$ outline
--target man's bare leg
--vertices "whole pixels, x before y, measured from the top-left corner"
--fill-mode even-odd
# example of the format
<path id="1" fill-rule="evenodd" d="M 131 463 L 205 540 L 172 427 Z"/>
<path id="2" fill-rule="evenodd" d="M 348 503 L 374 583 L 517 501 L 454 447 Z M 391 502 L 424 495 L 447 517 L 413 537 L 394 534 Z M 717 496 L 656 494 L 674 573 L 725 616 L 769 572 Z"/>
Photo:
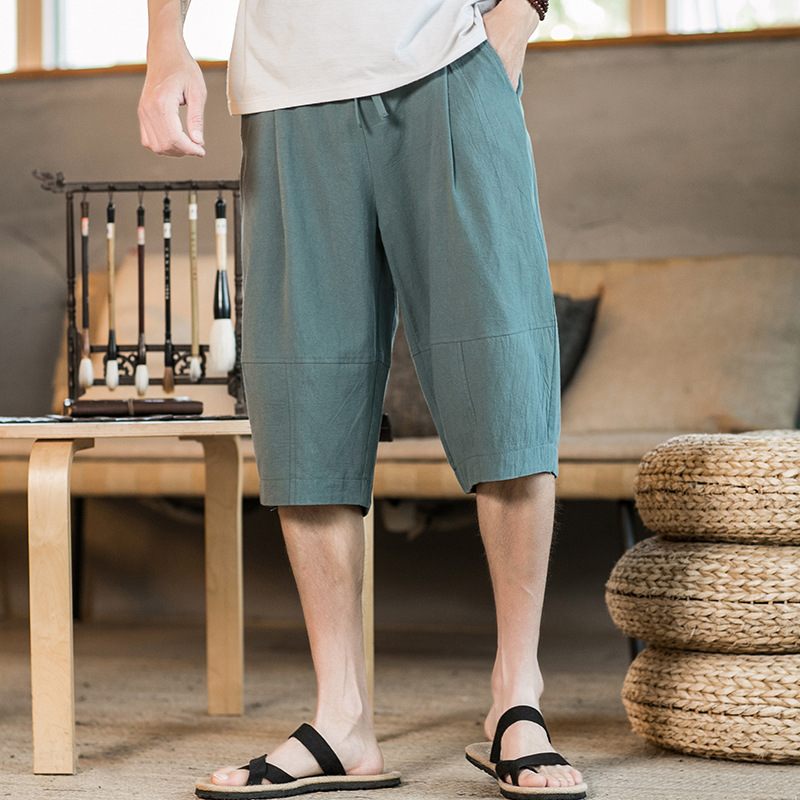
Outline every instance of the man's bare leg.
<path id="1" fill-rule="evenodd" d="M 363 637 L 361 597 L 363 577 L 364 542 L 363 518 L 358 505 L 279 506 L 279 512 L 284 538 L 301 601 L 317 680 L 317 707 L 312 724 L 335 750 L 348 774 L 377 774 L 383 771 L 384 761 L 373 730 L 373 714 L 367 691 Z M 300 742 L 292 737 L 269 751 L 268 760 L 296 777 L 321 774 L 318 763 Z M 214 784 L 245 785 L 248 771 L 225 766 L 211 776 Z"/>
<path id="2" fill-rule="evenodd" d="M 543 680 L 538 661 L 538 647 L 541 618 L 553 530 L 555 502 L 555 478 L 551 473 L 543 472 L 506 480 L 479 483 L 476 487 L 478 520 L 490 570 L 497 613 L 498 647 L 491 681 L 493 704 L 484 722 L 486 736 L 491 741 L 494 735 L 498 718 L 511 705 L 526 704 L 541 710 L 539 702 L 543 689 Z M 541 726 L 523 719 L 510 725 L 502 739 L 501 758 L 510 759 L 533 753 L 554 750 Z M 544 765 L 537 772 L 527 769 L 520 772 L 519 783 L 524 786 L 569 786 L 582 781 L 581 773 L 568 765 Z"/>

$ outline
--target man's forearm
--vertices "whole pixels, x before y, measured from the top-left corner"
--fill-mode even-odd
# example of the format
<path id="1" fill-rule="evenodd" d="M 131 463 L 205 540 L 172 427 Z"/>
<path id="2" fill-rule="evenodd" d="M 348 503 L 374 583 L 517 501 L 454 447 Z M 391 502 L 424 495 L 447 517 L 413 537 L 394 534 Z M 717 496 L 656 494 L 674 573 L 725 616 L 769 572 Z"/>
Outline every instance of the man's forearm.
<path id="1" fill-rule="evenodd" d="M 173 45 L 177 42 L 183 43 L 183 26 L 191 0 L 148 0 L 148 52 L 152 45 L 157 45 L 163 44 L 167 46 Z"/>
<path id="2" fill-rule="evenodd" d="M 530 38 L 539 23 L 539 18 L 537 13 L 527 0 L 500 0 L 500 4 L 506 6 L 510 11 L 519 17 L 521 26 L 527 35 L 526 38 Z"/>

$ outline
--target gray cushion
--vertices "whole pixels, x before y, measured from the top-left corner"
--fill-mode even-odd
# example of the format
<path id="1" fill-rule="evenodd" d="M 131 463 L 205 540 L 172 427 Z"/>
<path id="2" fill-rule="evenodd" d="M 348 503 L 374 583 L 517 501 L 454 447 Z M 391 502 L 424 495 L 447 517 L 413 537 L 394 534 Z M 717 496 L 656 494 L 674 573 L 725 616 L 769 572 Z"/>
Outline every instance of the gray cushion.
<path id="1" fill-rule="evenodd" d="M 590 337 L 598 303 L 600 299 L 599 295 L 589 298 L 577 299 L 561 293 L 555 293 L 555 303 L 559 337 L 561 378 L 561 391 L 564 391 L 572 378 L 586 350 Z"/>
<path id="2" fill-rule="evenodd" d="M 800 383 L 800 256 L 750 254 L 699 258 L 678 258 L 648 262 L 641 269 L 607 276 L 587 352 L 562 400 L 562 433 L 631 430 L 669 430 L 707 432 L 736 432 L 757 429 L 790 429 L 796 423 Z"/>
<path id="3" fill-rule="evenodd" d="M 404 332 L 402 315 L 400 315 L 393 348 L 391 365 L 383 409 L 389 416 L 393 437 L 429 436 L 438 435 L 418 380 Z"/>

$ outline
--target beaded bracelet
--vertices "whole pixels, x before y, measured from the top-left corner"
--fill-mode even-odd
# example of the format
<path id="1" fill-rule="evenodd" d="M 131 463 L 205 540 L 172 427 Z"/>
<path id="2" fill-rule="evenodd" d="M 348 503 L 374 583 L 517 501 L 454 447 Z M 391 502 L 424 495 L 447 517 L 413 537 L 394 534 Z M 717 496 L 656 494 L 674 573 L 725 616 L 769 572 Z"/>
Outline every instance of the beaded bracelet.
<path id="1" fill-rule="evenodd" d="M 538 14 L 540 20 L 543 20 L 548 9 L 549 4 L 549 0 L 528 0 L 529 3 L 534 9 Z"/>

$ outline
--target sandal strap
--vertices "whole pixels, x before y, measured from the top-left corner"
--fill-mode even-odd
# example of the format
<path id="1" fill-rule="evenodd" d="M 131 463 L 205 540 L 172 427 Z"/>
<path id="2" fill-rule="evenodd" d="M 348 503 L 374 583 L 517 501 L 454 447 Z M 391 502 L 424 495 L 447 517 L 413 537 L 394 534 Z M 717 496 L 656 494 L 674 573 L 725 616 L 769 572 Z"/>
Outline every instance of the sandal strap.
<path id="1" fill-rule="evenodd" d="M 346 771 L 336 754 L 324 738 L 311 724 L 303 722 L 291 735 L 302 743 L 312 754 L 326 775 L 345 775 Z"/>
<path id="2" fill-rule="evenodd" d="M 518 705 L 511 707 L 504 712 L 498 720 L 490 754 L 490 760 L 492 763 L 496 762 L 500 759 L 501 747 L 501 739 L 503 734 L 508 727 L 515 722 L 522 720 L 532 721 L 542 726 L 550 741 L 550 736 L 543 717 L 539 710 L 529 705 Z"/>
<path id="3" fill-rule="evenodd" d="M 511 775 L 513 785 L 519 785 L 519 774 L 522 769 L 529 769 L 538 772 L 535 768 L 542 765 L 569 765 L 569 763 L 560 753 L 552 752 L 543 752 L 539 753 L 527 755 L 515 759 L 499 760 L 495 766 L 495 773 L 501 780 L 504 776 Z"/>
<path id="4" fill-rule="evenodd" d="M 248 765 L 243 766 L 238 769 L 247 769 L 249 773 L 246 785 L 261 785 L 264 777 L 272 783 L 288 783 L 297 779 L 277 766 L 265 760 L 268 754 L 264 754 L 251 760 Z"/>

